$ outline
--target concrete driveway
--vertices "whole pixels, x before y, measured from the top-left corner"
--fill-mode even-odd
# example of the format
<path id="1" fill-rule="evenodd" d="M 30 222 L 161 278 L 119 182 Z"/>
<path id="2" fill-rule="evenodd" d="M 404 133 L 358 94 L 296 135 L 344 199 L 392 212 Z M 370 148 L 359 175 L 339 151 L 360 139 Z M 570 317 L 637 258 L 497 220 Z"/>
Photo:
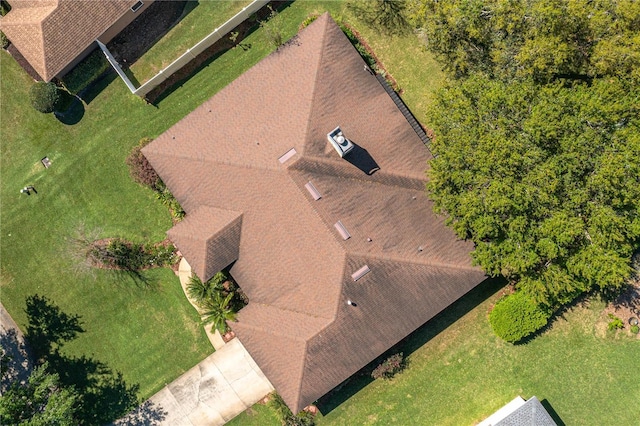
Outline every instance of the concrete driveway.
<path id="1" fill-rule="evenodd" d="M 222 425 L 253 405 L 273 390 L 272 386 L 247 352 L 240 341 L 235 338 L 152 397 L 149 402 L 165 411 L 165 418 L 158 424 L 194 426 Z"/>

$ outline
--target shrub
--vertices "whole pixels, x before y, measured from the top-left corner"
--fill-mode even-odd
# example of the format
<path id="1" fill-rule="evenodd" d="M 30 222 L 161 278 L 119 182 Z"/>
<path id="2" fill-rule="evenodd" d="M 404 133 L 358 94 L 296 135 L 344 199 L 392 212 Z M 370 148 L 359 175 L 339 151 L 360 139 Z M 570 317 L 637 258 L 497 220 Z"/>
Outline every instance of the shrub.
<path id="1" fill-rule="evenodd" d="M 50 113 L 54 111 L 60 98 L 60 95 L 58 89 L 54 83 L 37 82 L 30 88 L 30 99 L 33 107 L 37 110 L 43 113 Z"/>
<path id="2" fill-rule="evenodd" d="M 173 218 L 177 220 L 183 219 L 186 214 L 182 208 L 177 200 L 163 182 L 160 179 L 156 188 L 156 198 L 161 201 L 162 204 L 168 207 L 170 211 Z"/>
<path id="3" fill-rule="evenodd" d="M 608 329 L 610 330 L 614 330 L 621 329 L 625 326 L 622 320 L 614 315 L 610 313 L 609 312 L 608 316 L 611 321 L 608 324 Z"/>
<path id="4" fill-rule="evenodd" d="M 277 49 L 284 44 L 282 29 L 283 25 L 282 20 L 277 11 L 275 10 L 269 5 L 268 7 L 270 11 L 267 20 L 260 22 L 260 27 L 262 28 L 267 39 L 270 44 Z"/>
<path id="5" fill-rule="evenodd" d="M 96 49 L 80 62 L 68 73 L 62 78 L 62 82 L 69 92 L 76 94 L 93 82 L 108 69 L 110 65 L 102 51 L 100 49 Z"/>
<path id="6" fill-rule="evenodd" d="M 305 28 L 317 19 L 320 15 L 317 13 L 312 13 L 303 20 L 298 29 L 301 30 Z"/>
<path id="7" fill-rule="evenodd" d="M 1 30 L 0 33 L 0 46 L 2 49 L 6 49 L 9 45 L 10 44 L 9 41 L 6 36 Z"/>
<path id="8" fill-rule="evenodd" d="M 391 356 L 384 361 L 374 369 L 371 375 L 372 379 L 389 379 L 393 378 L 396 374 L 402 371 L 405 367 L 405 362 L 402 351 Z"/>
<path id="9" fill-rule="evenodd" d="M 162 186 L 160 183 L 160 178 L 147 159 L 140 150 L 151 141 L 151 138 L 144 138 L 139 141 L 137 146 L 135 147 L 127 158 L 126 162 L 129 167 L 131 177 L 138 183 L 155 190 Z"/>
<path id="10" fill-rule="evenodd" d="M 537 331 L 544 327 L 547 323 L 550 316 L 550 312 L 536 304 L 530 297 L 520 291 L 502 298 L 496 304 L 489 316 L 489 320 L 495 334 L 499 337 L 508 342 L 515 343 Z"/>
<path id="11" fill-rule="evenodd" d="M 132 271 L 140 270 L 152 267 L 159 267 L 172 265 L 177 261 L 177 257 L 174 245 L 169 245 L 157 244 L 159 245 L 134 243 L 117 237 L 104 246 L 100 245 L 94 245 L 89 255 L 97 262 L 101 263 L 107 267 L 116 268 Z"/>
<path id="12" fill-rule="evenodd" d="M 276 414 L 283 426 L 313 426 L 315 423 L 313 415 L 310 412 L 302 411 L 296 415 L 293 414 L 280 395 L 273 391 L 268 402 L 268 405 Z"/>
<path id="13" fill-rule="evenodd" d="M 639 334 L 640 332 L 640 327 L 636 324 L 637 325 L 632 325 L 630 329 L 633 334 Z"/>

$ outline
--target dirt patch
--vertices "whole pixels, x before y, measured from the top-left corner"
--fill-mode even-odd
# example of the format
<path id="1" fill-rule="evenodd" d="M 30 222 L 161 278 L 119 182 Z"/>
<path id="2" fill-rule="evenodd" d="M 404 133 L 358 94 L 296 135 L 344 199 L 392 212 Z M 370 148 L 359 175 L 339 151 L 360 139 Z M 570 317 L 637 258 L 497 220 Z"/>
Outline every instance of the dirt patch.
<path id="1" fill-rule="evenodd" d="M 630 281 L 626 289 L 613 301 L 608 304 L 602 312 L 596 325 L 596 329 L 599 335 L 607 334 L 609 322 L 611 322 L 616 318 L 622 319 L 623 328 L 616 330 L 616 338 L 619 334 L 633 336 L 640 339 L 640 334 L 633 334 L 631 331 L 632 322 L 640 320 L 640 276 L 636 274 Z"/>

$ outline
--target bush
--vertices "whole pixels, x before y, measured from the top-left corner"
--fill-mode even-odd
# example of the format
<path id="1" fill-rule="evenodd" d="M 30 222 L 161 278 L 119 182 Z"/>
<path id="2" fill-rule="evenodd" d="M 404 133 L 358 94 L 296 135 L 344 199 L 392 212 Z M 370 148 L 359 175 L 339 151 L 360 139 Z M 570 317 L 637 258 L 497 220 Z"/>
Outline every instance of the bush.
<path id="1" fill-rule="evenodd" d="M 489 320 L 495 334 L 499 337 L 508 342 L 514 343 L 519 341 L 544 327 L 547 323 L 551 313 L 538 305 L 529 297 L 520 291 L 502 298 L 496 304 L 489 316 Z"/>
<path id="2" fill-rule="evenodd" d="M 161 201 L 162 204 L 168 207 L 171 213 L 172 217 L 176 220 L 182 220 L 186 214 L 182 208 L 177 200 L 163 182 L 160 179 L 156 188 L 156 198 Z"/>
<path id="3" fill-rule="evenodd" d="M 609 312 L 608 316 L 611 321 L 608 324 L 608 330 L 614 330 L 621 329 L 625 326 L 622 320 L 614 315 L 610 313 Z"/>
<path id="4" fill-rule="evenodd" d="M 151 141 L 151 138 L 143 138 L 133 150 L 127 158 L 126 162 L 129 167 L 131 177 L 138 183 L 148 187 L 156 191 L 160 186 L 160 178 L 147 159 L 140 150 Z"/>
<path id="5" fill-rule="evenodd" d="M 405 367 L 405 362 L 402 351 L 389 357 L 373 370 L 371 377 L 374 379 L 389 379 L 393 378 L 396 374 L 402 371 Z"/>
<path id="6" fill-rule="evenodd" d="M 305 28 L 317 19 L 320 15 L 317 13 L 312 13 L 303 20 L 298 29 L 301 30 Z"/>
<path id="7" fill-rule="evenodd" d="M 0 33 L 0 46 L 2 49 L 6 49 L 9 45 L 10 44 L 9 41 L 6 36 L 1 30 Z"/>
<path id="8" fill-rule="evenodd" d="M 64 85 L 70 93 L 76 94 L 86 87 L 106 71 L 110 66 L 104 54 L 100 49 L 96 49 L 91 53 L 62 78 L 62 81 Z"/>
<path id="9" fill-rule="evenodd" d="M 283 426 L 313 426 L 315 423 L 313 415 L 307 411 L 302 411 L 296 415 L 293 414 L 280 395 L 273 391 L 268 402 L 269 407 L 274 410 L 276 414 Z"/>
<path id="10" fill-rule="evenodd" d="M 37 110 L 43 113 L 50 113 L 54 111 L 60 99 L 60 95 L 58 89 L 54 83 L 37 82 L 30 88 L 30 99 L 33 107 Z"/>
<path id="11" fill-rule="evenodd" d="M 120 238 L 112 239 L 106 246 L 99 245 L 95 245 L 89 255 L 97 262 L 101 263 L 107 267 L 116 268 L 132 271 L 140 270 L 152 267 L 159 267 L 172 265 L 177 261 L 177 257 L 174 245 L 168 245 L 158 244 L 158 245 L 134 243 Z"/>
<path id="12" fill-rule="evenodd" d="M 640 332 L 640 327 L 636 324 L 637 325 L 632 325 L 630 329 L 633 334 L 639 334 Z"/>

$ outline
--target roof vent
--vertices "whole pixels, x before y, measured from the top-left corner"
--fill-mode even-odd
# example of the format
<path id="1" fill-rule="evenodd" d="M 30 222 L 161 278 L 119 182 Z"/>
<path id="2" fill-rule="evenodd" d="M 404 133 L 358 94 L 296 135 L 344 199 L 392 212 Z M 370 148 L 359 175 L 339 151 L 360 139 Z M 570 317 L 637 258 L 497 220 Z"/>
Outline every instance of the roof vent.
<path id="1" fill-rule="evenodd" d="M 326 135 L 329 141 L 341 157 L 343 157 L 349 153 L 354 147 L 351 141 L 345 137 L 339 126 L 331 132 Z"/>
<path id="2" fill-rule="evenodd" d="M 358 281 L 360 279 L 365 275 L 370 272 L 370 268 L 366 265 L 365 265 L 359 269 L 354 273 L 353 272 L 352 277 L 354 281 Z"/>
<path id="3" fill-rule="evenodd" d="M 309 181 L 305 186 L 305 187 L 309 193 L 310 193 L 314 200 L 318 201 L 321 197 L 321 195 L 319 192 L 313 184 L 313 183 Z"/>
<path id="4" fill-rule="evenodd" d="M 341 221 L 338 221 L 338 222 L 334 224 L 334 226 L 343 239 L 344 240 L 348 240 L 351 236 Z"/>
<path id="5" fill-rule="evenodd" d="M 284 164 L 285 162 L 291 158 L 297 153 L 295 149 L 296 148 L 291 148 L 291 149 L 281 156 L 278 160 L 281 163 L 279 164 Z"/>

